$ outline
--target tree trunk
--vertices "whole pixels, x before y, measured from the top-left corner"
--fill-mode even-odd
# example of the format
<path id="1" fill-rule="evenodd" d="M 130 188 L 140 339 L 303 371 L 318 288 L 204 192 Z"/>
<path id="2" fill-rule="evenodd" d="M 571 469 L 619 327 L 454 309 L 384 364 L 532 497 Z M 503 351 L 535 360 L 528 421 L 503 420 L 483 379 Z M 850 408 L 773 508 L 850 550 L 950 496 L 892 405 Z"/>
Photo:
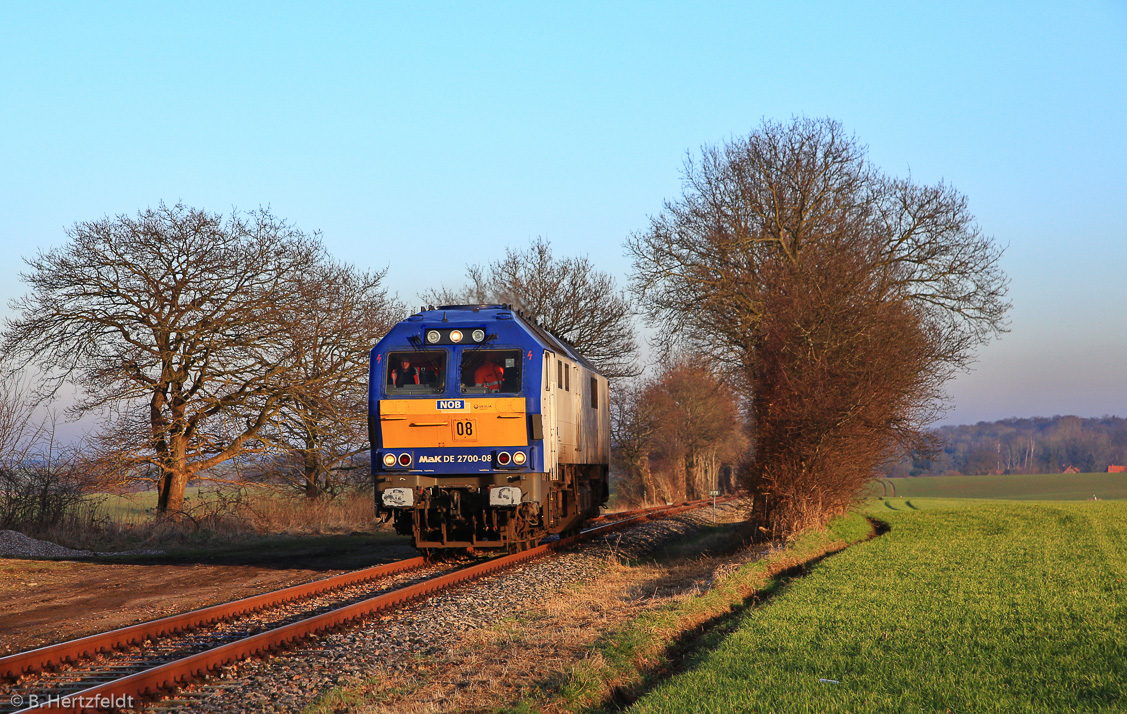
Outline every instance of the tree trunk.
<path id="1" fill-rule="evenodd" d="M 643 503 L 647 505 L 656 504 L 658 496 L 657 490 L 650 467 L 648 456 L 643 455 L 640 460 L 639 469 L 643 490 Z"/>
<path id="2" fill-rule="evenodd" d="M 163 470 L 159 484 L 157 510 L 161 513 L 175 513 L 183 510 L 184 497 L 189 474 L 184 470 Z"/>
<path id="3" fill-rule="evenodd" d="M 158 492 L 158 499 L 157 510 L 161 513 L 179 512 L 183 510 L 184 495 L 190 475 L 188 468 L 186 452 L 187 448 L 186 438 L 180 434 L 169 438 L 169 450 L 161 466 L 161 477 Z"/>
<path id="4" fill-rule="evenodd" d="M 315 452 L 310 450 L 303 451 L 303 459 L 305 486 L 305 496 L 308 498 L 317 498 L 322 494 L 323 490 L 321 486 L 319 475 L 321 470 L 319 460 Z"/>

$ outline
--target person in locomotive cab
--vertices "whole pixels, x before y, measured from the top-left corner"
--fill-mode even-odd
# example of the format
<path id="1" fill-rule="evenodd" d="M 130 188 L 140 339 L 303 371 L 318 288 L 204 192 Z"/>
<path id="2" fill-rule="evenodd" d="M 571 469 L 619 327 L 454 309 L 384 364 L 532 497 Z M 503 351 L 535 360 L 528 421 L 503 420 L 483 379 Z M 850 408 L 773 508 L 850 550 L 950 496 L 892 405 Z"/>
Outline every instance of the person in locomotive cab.
<path id="1" fill-rule="evenodd" d="M 393 369 L 391 373 L 392 383 L 395 387 L 400 387 L 420 384 L 419 373 L 418 369 L 412 366 L 409 360 L 401 359 L 399 368 Z"/>
<path id="2" fill-rule="evenodd" d="M 504 367 L 486 359 L 475 371 L 474 376 L 474 382 L 476 386 L 484 387 L 489 391 L 497 392 L 501 390 L 504 374 Z"/>

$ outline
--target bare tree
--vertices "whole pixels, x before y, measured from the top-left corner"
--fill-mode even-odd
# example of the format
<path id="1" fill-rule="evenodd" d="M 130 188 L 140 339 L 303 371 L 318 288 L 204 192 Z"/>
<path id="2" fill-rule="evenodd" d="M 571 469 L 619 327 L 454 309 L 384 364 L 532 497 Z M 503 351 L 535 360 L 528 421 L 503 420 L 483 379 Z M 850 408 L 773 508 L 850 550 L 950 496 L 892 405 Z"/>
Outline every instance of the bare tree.
<path id="1" fill-rule="evenodd" d="M 292 466 L 285 470 L 310 498 L 336 490 L 339 480 L 333 473 L 354 467 L 353 459 L 367 450 L 367 379 L 369 350 L 403 315 L 405 308 L 387 295 L 383 282 L 386 272 L 362 272 L 350 265 L 326 261 L 300 278 L 307 294 L 307 313 L 292 316 L 293 327 L 288 335 L 295 358 L 295 390 L 264 437 L 283 450 Z"/>
<path id="2" fill-rule="evenodd" d="M 84 463 L 80 445 L 60 445 L 55 438 L 56 416 L 49 413 L 37 419 L 35 401 L 29 388 L 16 374 L 0 374 L 0 528 L 39 534 L 65 520 L 94 514 L 97 503 L 91 500 L 90 494 L 99 486 L 97 475 Z"/>
<path id="3" fill-rule="evenodd" d="M 644 398 L 654 411 L 657 426 L 651 458 L 666 475 L 672 485 L 674 499 L 697 499 L 706 497 L 709 491 L 719 486 L 721 467 L 735 463 L 745 451 L 746 445 L 736 396 L 726 383 L 701 360 L 681 357 L 668 362 L 650 382 Z"/>
<path id="4" fill-rule="evenodd" d="M 35 421 L 35 404 L 30 391 L 17 375 L 0 373 L 0 472 L 11 472 L 16 470 L 26 462 L 31 451 L 44 432 L 44 423 Z"/>
<path id="5" fill-rule="evenodd" d="M 511 304 L 571 344 L 605 375 L 612 379 L 640 374 L 631 305 L 609 274 L 598 270 L 588 257 L 555 258 L 548 240 L 536 239 L 524 252 L 506 248 L 505 257 L 486 265 L 474 265 L 467 268 L 468 284 L 460 290 L 437 289 L 420 296 L 424 301 L 435 304 L 472 303 L 494 303 Z"/>
<path id="6" fill-rule="evenodd" d="M 630 502 L 653 504 L 658 502 L 659 496 L 651 468 L 650 457 L 657 431 L 657 421 L 653 403 L 647 397 L 647 384 L 637 379 L 621 380 L 614 385 L 610 401 L 612 460 L 614 467 L 614 485 L 616 492 Z M 667 500 L 670 494 L 661 494 L 663 500 Z"/>
<path id="7" fill-rule="evenodd" d="M 831 499 L 822 498 L 822 486 L 833 481 L 832 464 L 844 464 L 859 435 L 837 428 L 843 424 L 861 424 L 877 446 L 858 448 L 855 461 L 865 474 L 874 470 L 893 442 L 921 436 L 923 426 L 936 414 L 943 382 L 973 360 L 974 349 L 1005 329 L 1007 281 L 999 265 L 1001 249 L 978 228 L 963 196 L 947 185 L 925 186 L 884 176 L 866 161 L 866 150 L 835 121 L 798 118 L 787 124 L 766 122 L 749 136 L 702 150 L 701 157 L 685 161 L 683 197 L 668 202 L 646 231 L 632 236 L 626 245 L 635 258 L 631 287 L 650 323 L 670 338 L 665 346 L 684 345 L 726 367 L 752 401 L 757 431 L 752 485 L 764 490 L 776 533 L 822 520 L 841 505 L 840 488 Z M 798 434 L 813 439 L 811 449 L 837 444 L 836 456 L 806 463 L 813 471 L 791 489 L 795 454 L 785 451 L 786 441 Z M 898 356 L 881 360 L 876 335 Z M 824 411 L 812 422 L 796 416 L 815 406 Z"/>
<path id="8" fill-rule="evenodd" d="M 188 479 L 254 447 L 263 429 L 276 416 L 294 390 L 298 357 L 288 336 L 294 316 L 305 313 L 310 299 L 297 278 L 321 260 L 324 252 L 317 237 L 304 234 L 264 209 L 225 217 L 181 205 L 158 208 L 75 225 L 67 231 L 68 243 L 27 260 L 30 292 L 11 303 L 19 316 L 5 321 L 1 352 L 5 359 L 22 365 L 35 364 L 47 373 L 39 396 L 50 397 L 64 382 L 73 381 L 82 392 L 72 414 L 102 413 L 106 416 L 100 441 L 111 451 L 118 469 L 134 473 L 155 470 L 159 479 L 159 510 L 180 511 Z"/>
<path id="9" fill-rule="evenodd" d="M 842 513 L 857 500 L 878 467 L 905 449 L 929 447 L 925 425 L 931 421 L 942 392 L 944 370 L 933 368 L 939 354 L 913 303 L 884 294 L 871 264 L 852 247 L 846 251 L 830 242 L 813 249 L 820 258 L 797 267 L 783 262 L 764 271 L 770 287 L 764 296 L 764 316 L 757 329 L 754 413 L 758 429 L 756 453 L 748 471 L 750 484 L 761 496 L 758 515 L 778 535 L 821 524 L 829 516 Z"/>
<path id="10" fill-rule="evenodd" d="M 730 471 L 743 456 L 746 446 L 736 395 L 719 377 L 699 361 L 676 359 L 663 367 L 657 375 L 647 379 L 619 384 L 612 402 L 612 455 L 617 471 L 616 488 L 630 499 L 644 503 L 667 502 L 689 498 L 703 498 L 710 490 L 721 486 L 721 473 Z"/>

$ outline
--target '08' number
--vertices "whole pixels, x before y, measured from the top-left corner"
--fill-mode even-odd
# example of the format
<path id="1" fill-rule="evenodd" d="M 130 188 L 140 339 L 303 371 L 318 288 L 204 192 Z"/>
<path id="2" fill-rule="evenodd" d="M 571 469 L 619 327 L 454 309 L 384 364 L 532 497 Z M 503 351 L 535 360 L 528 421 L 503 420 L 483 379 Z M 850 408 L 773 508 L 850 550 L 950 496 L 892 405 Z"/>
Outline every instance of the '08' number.
<path id="1" fill-rule="evenodd" d="M 453 422 L 454 430 L 454 437 L 456 440 L 475 441 L 477 437 L 475 431 L 475 420 L 458 420 Z"/>

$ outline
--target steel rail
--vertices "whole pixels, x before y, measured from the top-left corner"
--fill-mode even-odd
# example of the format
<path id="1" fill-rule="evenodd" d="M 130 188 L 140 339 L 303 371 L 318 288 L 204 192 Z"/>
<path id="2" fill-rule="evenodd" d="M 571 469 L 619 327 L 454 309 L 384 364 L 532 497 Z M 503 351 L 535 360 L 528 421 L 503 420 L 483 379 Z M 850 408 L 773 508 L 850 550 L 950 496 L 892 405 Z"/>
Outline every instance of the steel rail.
<path id="1" fill-rule="evenodd" d="M 417 557 L 322 579 L 203 608 L 47 646 L 0 658 L 0 679 L 11 679 L 36 672 L 55 665 L 76 661 L 118 648 L 138 644 L 152 638 L 165 636 L 230 619 L 302 598 L 320 594 L 351 585 L 420 568 L 427 564 L 426 558 Z"/>
<path id="2" fill-rule="evenodd" d="M 437 593 L 469 581 L 504 570 L 554 551 L 648 520 L 674 515 L 708 505 L 710 500 L 640 510 L 635 515 L 586 530 L 581 533 L 514 554 L 495 558 L 286 625 L 276 628 L 71 694 L 57 697 L 46 705 L 22 709 L 14 714 L 33 712 L 81 712 L 98 710 L 83 703 L 130 700 L 133 707 L 143 699 L 178 687 L 192 679 L 205 676 L 239 660 L 261 655 L 290 646 L 306 638 Z"/>

